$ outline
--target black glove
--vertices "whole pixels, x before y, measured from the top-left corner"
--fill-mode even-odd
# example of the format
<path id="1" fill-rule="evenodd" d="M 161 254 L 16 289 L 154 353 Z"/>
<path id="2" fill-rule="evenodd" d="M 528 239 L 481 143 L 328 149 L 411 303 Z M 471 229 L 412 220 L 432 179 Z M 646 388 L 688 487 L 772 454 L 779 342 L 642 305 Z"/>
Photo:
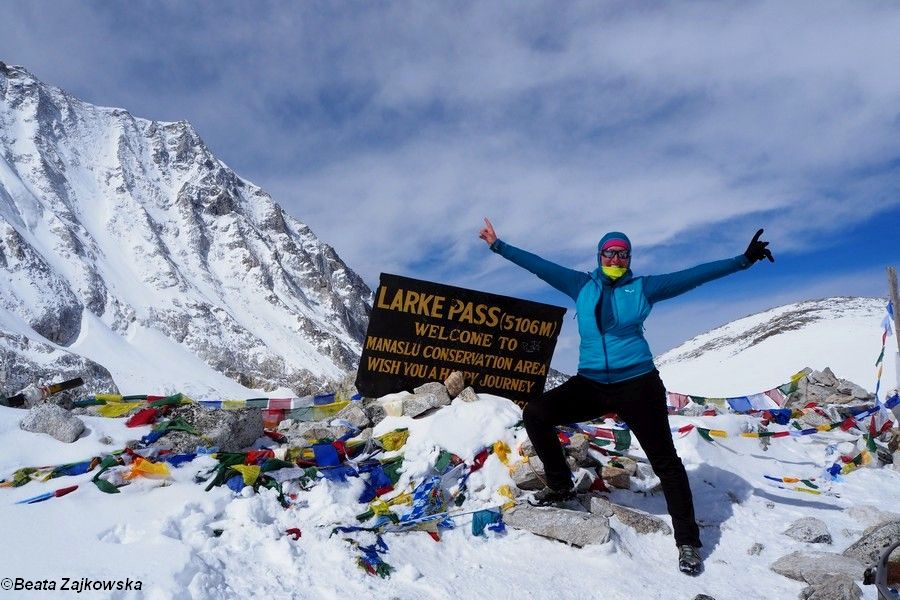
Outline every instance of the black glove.
<path id="1" fill-rule="evenodd" d="M 775 260 L 771 252 L 767 247 L 769 242 L 758 241 L 763 232 L 763 229 L 759 229 L 751 241 L 744 255 L 752 264 L 765 258 L 774 264 Z"/>

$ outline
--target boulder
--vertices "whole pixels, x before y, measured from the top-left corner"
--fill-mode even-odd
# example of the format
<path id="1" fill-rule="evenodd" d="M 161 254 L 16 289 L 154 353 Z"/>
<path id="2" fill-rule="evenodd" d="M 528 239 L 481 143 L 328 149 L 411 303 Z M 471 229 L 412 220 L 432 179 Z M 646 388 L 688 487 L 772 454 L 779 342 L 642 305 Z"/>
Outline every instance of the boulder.
<path id="1" fill-rule="evenodd" d="M 290 421 L 290 423 L 284 421 L 278 431 L 286 436 L 289 445 L 296 446 L 305 446 L 317 440 L 325 438 L 334 440 L 344 435 L 349 430 L 345 427 L 340 425 L 328 425 L 322 422 L 310 421 Z"/>
<path id="2" fill-rule="evenodd" d="M 524 457 L 536 456 L 536 452 L 532 443 L 529 439 L 526 438 L 519 447 L 519 454 Z"/>
<path id="3" fill-rule="evenodd" d="M 837 387 L 839 383 L 838 379 L 830 368 L 826 367 L 823 371 L 812 371 L 807 375 L 809 382 L 832 388 Z"/>
<path id="4" fill-rule="evenodd" d="M 606 496 L 590 496 L 581 502 L 591 513 L 606 517 L 614 516 L 623 524 L 633 529 L 639 534 L 661 533 L 665 535 L 671 535 L 672 529 L 665 521 L 655 516 L 639 510 L 618 505 L 613 503 Z"/>
<path id="5" fill-rule="evenodd" d="M 433 394 L 435 397 L 435 406 L 442 406 L 449 405 L 452 401 L 445 385 L 439 382 L 430 382 L 417 387 L 412 391 L 416 394 Z"/>
<path id="6" fill-rule="evenodd" d="M 381 422 L 387 415 L 384 405 L 381 403 L 379 399 L 369 398 L 365 398 L 362 402 L 362 407 L 372 426 L 374 426 Z"/>
<path id="7" fill-rule="evenodd" d="M 440 405 L 438 397 L 432 393 L 426 393 L 422 394 L 415 394 L 408 396 L 402 400 L 402 413 L 404 416 L 415 417 Z"/>
<path id="8" fill-rule="evenodd" d="M 629 489 L 630 481 L 630 475 L 625 469 L 609 465 L 605 465 L 602 467 L 601 478 L 609 485 L 621 489 Z"/>
<path id="9" fill-rule="evenodd" d="M 517 506 L 504 513 L 504 521 L 508 527 L 527 530 L 537 535 L 554 539 L 579 547 L 591 544 L 602 544 L 610 540 L 611 534 L 608 518 L 596 514 L 553 507 L 533 507 L 527 504 Z"/>
<path id="10" fill-rule="evenodd" d="M 511 474 L 513 480 L 519 489 L 528 490 L 538 490 L 544 488 L 545 474 L 543 464 L 537 456 L 533 456 L 526 461 L 519 462 L 514 465 Z"/>
<path id="11" fill-rule="evenodd" d="M 371 421 L 366 411 L 360 402 L 351 402 L 345 407 L 333 416 L 333 420 L 340 420 L 348 422 L 356 428 L 362 430 L 369 426 Z"/>
<path id="12" fill-rule="evenodd" d="M 784 576 L 813 585 L 822 582 L 825 577 L 832 575 L 843 575 L 855 579 L 861 579 L 865 566 L 861 560 L 840 554 L 824 552 L 798 552 L 783 556 L 770 566 L 772 570 Z"/>
<path id="13" fill-rule="evenodd" d="M 194 451 L 198 445 L 213 446 L 224 452 L 234 452 L 243 450 L 253 445 L 259 438 L 264 436 L 262 416 L 258 409 L 231 410 L 207 409 L 195 403 L 178 405 L 171 413 L 170 418 L 182 418 L 199 432 L 200 436 L 177 431 L 168 434 L 160 441 L 177 453 Z"/>
<path id="14" fill-rule="evenodd" d="M 747 551 L 748 555 L 754 556 L 758 556 L 761 554 L 765 547 L 762 543 L 754 543 Z"/>
<path id="15" fill-rule="evenodd" d="M 842 555 L 862 561 L 866 566 L 876 563 L 883 552 L 887 547 L 900 539 L 900 519 L 873 526 L 866 529 L 862 538 L 843 551 Z M 891 562 L 896 563 L 900 562 L 900 551 L 893 552 Z"/>
<path id="16" fill-rule="evenodd" d="M 817 427 L 821 425 L 828 425 L 831 423 L 831 419 L 827 415 L 823 415 L 814 410 L 807 410 L 799 419 L 800 422 L 811 427 Z"/>
<path id="17" fill-rule="evenodd" d="M 802 542 L 832 544 L 832 537 L 825 522 L 814 517 L 805 517 L 795 521 L 783 534 Z"/>
<path id="18" fill-rule="evenodd" d="M 827 575 L 818 583 L 804 588 L 800 593 L 799 598 L 802 600 L 859 600 L 862 596 L 862 591 L 852 578 L 844 575 Z"/>
<path id="19" fill-rule="evenodd" d="M 20 423 L 20 428 L 26 431 L 37 433 L 45 433 L 58 440 L 67 443 L 75 442 L 85 429 L 84 423 L 65 409 L 55 404 L 43 403 L 32 407 Z"/>
<path id="20" fill-rule="evenodd" d="M 566 449 L 568 455 L 574 459 L 579 466 L 590 466 L 594 464 L 592 459 L 589 456 L 589 438 L 583 434 L 579 433 L 571 436 L 569 444 Z"/>

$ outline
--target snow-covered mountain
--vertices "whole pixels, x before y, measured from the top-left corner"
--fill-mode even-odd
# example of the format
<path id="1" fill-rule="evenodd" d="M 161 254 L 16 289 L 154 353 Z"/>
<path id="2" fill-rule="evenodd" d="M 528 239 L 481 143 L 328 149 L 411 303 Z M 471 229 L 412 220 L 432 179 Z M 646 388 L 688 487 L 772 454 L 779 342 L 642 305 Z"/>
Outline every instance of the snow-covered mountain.
<path id="1" fill-rule="evenodd" d="M 104 366 L 123 393 L 156 393 L 178 388 L 186 392 L 247 396 L 249 389 L 304 394 L 331 385 L 356 367 L 373 294 L 363 281 L 300 221 L 288 215 L 265 191 L 238 176 L 211 153 L 189 122 L 162 123 L 134 117 L 125 110 L 93 106 L 41 82 L 23 68 L 0 63 L 0 309 L 0 351 L 9 390 L 27 384 L 56 361 L 68 362 L 72 374 L 93 370 L 93 380 L 105 385 Z"/>
<path id="2" fill-rule="evenodd" d="M 830 366 L 838 377 L 850 380 L 871 391 L 875 391 L 876 377 L 875 363 L 881 350 L 882 336 L 882 321 L 886 313 L 887 299 L 856 297 L 836 297 L 786 305 L 740 319 L 698 336 L 658 357 L 656 362 L 667 388 L 671 391 L 710 397 L 735 396 L 765 391 L 788 381 L 791 375 L 805 367 L 821 370 Z M 898 349 L 894 338 L 888 337 L 881 389 L 893 389 L 897 384 L 895 356 Z"/>

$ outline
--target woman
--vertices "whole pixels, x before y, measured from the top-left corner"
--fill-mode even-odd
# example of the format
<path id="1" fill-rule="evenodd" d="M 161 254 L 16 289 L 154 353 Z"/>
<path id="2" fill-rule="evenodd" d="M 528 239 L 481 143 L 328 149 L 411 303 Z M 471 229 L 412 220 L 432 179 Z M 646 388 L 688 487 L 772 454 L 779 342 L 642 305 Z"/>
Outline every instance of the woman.
<path id="1" fill-rule="evenodd" d="M 580 340 L 578 373 L 563 384 L 526 405 L 523 416 L 528 435 L 545 468 L 547 487 L 534 494 L 531 503 L 542 507 L 574 499 L 571 475 L 555 427 L 567 423 L 589 421 L 611 412 L 617 413 L 635 435 L 661 482 L 679 551 L 679 568 L 692 576 L 702 572 L 701 545 L 689 482 L 683 465 L 675 450 L 669 426 L 665 390 L 643 332 L 643 323 L 655 303 L 679 295 L 704 283 L 740 271 L 765 258 L 775 262 L 767 243 L 759 240 L 763 230 L 758 230 L 744 254 L 732 258 L 703 264 L 671 274 L 635 277 L 630 270 L 631 242 L 622 232 L 609 232 L 598 242 L 598 268 L 589 273 L 568 269 L 508 244 L 498 238 L 490 221 L 486 218 L 480 236 L 495 253 L 528 270 L 575 301 Z"/>

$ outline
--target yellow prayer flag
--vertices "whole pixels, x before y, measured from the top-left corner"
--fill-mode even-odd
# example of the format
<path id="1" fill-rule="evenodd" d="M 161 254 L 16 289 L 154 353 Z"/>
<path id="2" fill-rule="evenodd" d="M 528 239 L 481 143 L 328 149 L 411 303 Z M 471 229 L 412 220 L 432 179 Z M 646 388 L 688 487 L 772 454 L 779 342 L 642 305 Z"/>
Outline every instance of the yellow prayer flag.
<path id="1" fill-rule="evenodd" d="M 259 476 L 262 468 L 258 465 L 235 465 L 230 467 L 242 475 L 245 486 L 251 486 L 255 483 Z"/>
<path id="2" fill-rule="evenodd" d="M 95 394 L 94 398 L 99 401 L 112 402 L 123 402 L 123 396 L 118 394 Z"/>
<path id="3" fill-rule="evenodd" d="M 124 474 L 124 479 L 129 480 L 141 476 L 149 478 L 166 478 L 170 477 L 170 473 L 168 466 L 165 462 L 154 463 L 148 460 L 138 457 L 131 466 L 131 470 Z"/>
<path id="4" fill-rule="evenodd" d="M 502 441 L 497 441 L 493 446 L 493 452 L 503 464 L 509 466 L 509 457 L 510 449 L 506 443 Z"/>
<path id="5" fill-rule="evenodd" d="M 500 495 L 510 500 L 502 505 L 501 506 L 501 510 L 506 510 L 512 507 L 516 504 L 514 495 L 509 485 L 504 484 L 499 487 L 497 491 Z"/>
<path id="6" fill-rule="evenodd" d="M 402 429 L 386 433 L 376 438 L 381 444 L 386 451 L 392 451 L 400 449 L 406 444 L 409 434 L 408 429 Z"/>
<path id="7" fill-rule="evenodd" d="M 246 400 L 223 400 L 220 407 L 224 410 L 240 410 L 246 408 Z"/>
<path id="8" fill-rule="evenodd" d="M 115 402 L 108 404 L 97 407 L 98 413 L 102 416 L 111 418 L 120 417 L 128 413 L 134 409 L 146 404 L 145 402 L 131 402 L 127 403 L 121 402 Z"/>

